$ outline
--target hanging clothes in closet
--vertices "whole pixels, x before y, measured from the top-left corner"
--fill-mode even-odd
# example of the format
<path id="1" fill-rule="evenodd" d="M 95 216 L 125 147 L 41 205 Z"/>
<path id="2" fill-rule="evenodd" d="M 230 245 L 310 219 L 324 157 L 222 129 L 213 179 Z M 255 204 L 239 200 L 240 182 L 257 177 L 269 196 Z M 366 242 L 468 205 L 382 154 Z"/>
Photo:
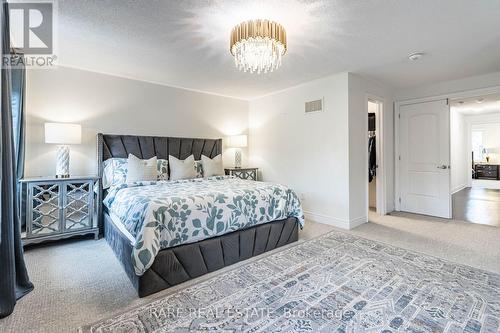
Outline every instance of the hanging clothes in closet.
<path id="1" fill-rule="evenodd" d="M 369 182 L 371 182 L 376 175 L 377 164 L 376 161 L 376 134 L 375 129 L 376 131 L 375 118 L 375 113 L 369 113 L 368 118 L 368 126 L 369 132 L 368 141 L 369 163 L 368 168 L 369 168 L 368 172 L 369 176 Z"/>
<path id="2" fill-rule="evenodd" d="M 369 137 L 368 147 L 369 151 L 369 182 L 372 182 L 373 179 L 376 175 L 376 167 L 377 169 L 376 160 L 376 136 L 374 135 Z"/>

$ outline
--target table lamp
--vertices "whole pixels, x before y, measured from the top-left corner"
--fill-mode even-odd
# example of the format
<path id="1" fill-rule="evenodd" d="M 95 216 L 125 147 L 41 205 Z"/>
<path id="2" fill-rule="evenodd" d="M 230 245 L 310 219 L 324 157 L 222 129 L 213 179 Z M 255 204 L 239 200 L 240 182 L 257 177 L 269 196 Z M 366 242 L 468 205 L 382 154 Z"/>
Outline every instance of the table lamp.
<path id="1" fill-rule="evenodd" d="M 57 150 L 56 169 L 56 178 L 69 178 L 69 160 L 70 158 L 68 145 L 73 144 L 81 144 L 81 125 L 77 124 L 59 123 L 45 123 L 45 143 L 52 144 L 58 144 Z"/>
<path id="2" fill-rule="evenodd" d="M 486 162 L 489 163 L 490 158 L 489 154 L 489 150 L 487 148 L 483 148 L 483 152 L 482 150 L 483 156 L 485 156 Z"/>
<path id="3" fill-rule="evenodd" d="M 231 148 L 235 148 L 235 168 L 241 168 L 242 159 L 241 158 L 241 148 L 247 147 L 247 135 L 235 135 L 237 136 L 232 136 L 228 137 L 228 147 Z"/>

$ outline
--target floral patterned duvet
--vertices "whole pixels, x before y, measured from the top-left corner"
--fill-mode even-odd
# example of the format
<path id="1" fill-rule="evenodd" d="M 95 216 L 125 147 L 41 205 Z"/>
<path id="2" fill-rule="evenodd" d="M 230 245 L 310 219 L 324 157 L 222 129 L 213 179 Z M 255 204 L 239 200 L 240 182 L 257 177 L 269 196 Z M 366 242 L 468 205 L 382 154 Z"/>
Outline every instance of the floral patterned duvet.
<path id="1" fill-rule="evenodd" d="M 302 228 L 304 223 L 303 213 L 300 202 L 294 191 L 282 185 L 272 183 L 249 181 L 227 176 L 217 176 L 204 179 L 194 179 L 174 181 L 140 182 L 112 187 L 103 202 L 109 211 L 120 219 L 125 227 L 135 239 L 132 261 L 137 275 L 142 275 L 152 264 L 159 250 L 220 235 L 259 224 L 296 216 Z"/>

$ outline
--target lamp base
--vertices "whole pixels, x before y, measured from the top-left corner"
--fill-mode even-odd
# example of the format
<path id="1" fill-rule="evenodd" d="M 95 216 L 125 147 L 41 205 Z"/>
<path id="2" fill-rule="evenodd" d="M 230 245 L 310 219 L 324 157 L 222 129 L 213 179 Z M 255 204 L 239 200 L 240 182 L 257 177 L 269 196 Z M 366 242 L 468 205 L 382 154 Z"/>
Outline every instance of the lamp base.
<path id="1" fill-rule="evenodd" d="M 236 148 L 235 151 L 235 168 L 241 168 L 242 160 L 241 154 L 241 150 L 240 148 Z"/>
<path id="2" fill-rule="evenodd" d="M 69 172 L 69 147 L 65 145 L 61 146 L 58 146 L 57 150 L 56 165 L 56 178 L 68 178 L 70 177 Z"/>

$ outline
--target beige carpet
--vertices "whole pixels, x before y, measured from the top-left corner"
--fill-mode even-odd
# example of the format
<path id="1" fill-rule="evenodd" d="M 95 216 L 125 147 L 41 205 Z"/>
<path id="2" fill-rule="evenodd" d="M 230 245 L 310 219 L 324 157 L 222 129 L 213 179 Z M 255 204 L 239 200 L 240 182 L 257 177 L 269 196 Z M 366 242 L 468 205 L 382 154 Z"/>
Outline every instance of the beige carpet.
<path id="1" fill-rule="evenodd" d="M 167 290 L 143 299 L 137 298 L 129 281 L 118 262 L 104 240 L 79 240 L 61 242 L 26 250 L 26 259 L 30 275 L 35 287 L 34 291 L 18 302 L 16 309 L 10 317 L 0 320 L 0 332 L 64 332 L 73 331 L 80 326 L 123 311 L 129 307 L 144 304 L 173 290 Z M 407 214 L 379 217 L 373 214 L 369 216 L 372 222 L 365 224 L 349 232 L 367 238 L 418 251 L 495 272 L 500 273 L 500 228 L 424 217 Z M 309 222 L 299 236 L 302 241 L 318 236 L 334 228 L 328 226 Z M 176 288 L 182 288 L 220 273 L 216 272 L 196 280 L 190 281 Z"/>

